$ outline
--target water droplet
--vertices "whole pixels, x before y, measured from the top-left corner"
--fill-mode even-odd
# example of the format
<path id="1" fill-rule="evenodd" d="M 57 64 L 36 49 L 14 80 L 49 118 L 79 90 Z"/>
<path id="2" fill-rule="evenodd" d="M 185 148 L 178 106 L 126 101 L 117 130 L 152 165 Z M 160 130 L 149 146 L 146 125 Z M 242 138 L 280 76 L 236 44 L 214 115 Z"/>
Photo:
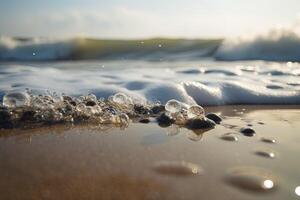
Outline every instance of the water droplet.
<path id="1" fill-rule="evenodd" d="M 165 108 L 168 112 L 173 113 L 180 112 L 181 110 L 181 103 L 178 101 L 173 99 L 171 100 L 170 100 L 166 103 Z"/>
<path id="2" fill-rule="evenodd" d="M 200 106 L 196 105 L 192 105 L 194 106 L 190 106 L 187 111 L 187 115 L 189 119 L 194 118 L 198 118 L 203 119 L 205 114 L 205 113 L 204 109 Z"/>
<path id="3" fill-rule="evenodd" d="M 162 44 L 159 44 L 158 47 L 161 48 L 162 46 Z"/>
<path id="4" fill-rule="evenodd" d="M 300 196 L 300 186 L 298 186 L 295 188 L 295 192 L 297 196 Z"/>
<path id="5" fill-rule="evenodd" d="M 267 143 L 276 143 L 276 140 L 272 138 L 261 138 L 261 141 Z"/>
<path id="6" fill-rule="evenodd" d="M 258 168 L 252 167 L 238 167 L 230 170 L 229 171 L 225 180 L 230 184 L 240 189 L 251 191 L 260 192 L 265 192 L 273 190 L 276 187 L 274 179 L 275 180 L 271 173 L 266 170 Z"/>
<path id="7" fill-rule="evenodd" d="M 3 97 L 3 105 L 7 107 L 13 107 L 28 106 L 30 103 L 30 97 L 27 93 L 19 92 L 10 92 L 12 93 L 5 94 Z"/>
<path id="8" fill-rule="evenodd" d="M 181 162 L 171 161 L 159 161 L 161 162 L 157 162 L 154 166 L 154 170 L 159 173 L 164 175 L 183 176 L 188 176 L 200 174 L 204 171 L 199 167 L 199 166 L 195 164 L 182 161 Z"/>
<path id="9" fill-rule="evenodd" d="M 85 112 L 86 111 L 86 107 L 85 104 L 81 103 L 79 103 L 76 107 L 77 110 L 81 112 Z"/>
<path id="10" fill-rule="evenodd" d="M 231 141 L 238 141 L 238 137 L 236 136 L 232 133 L 228 133 L 226 134 L 225 134 L 220 137 L 222 140 Z"/>
<path id="11" fill-rule="evenodd" d="M 270 158 L 275 158 L 275 153 L 271 151 L 265 150 L 259 150 L 255 152 L 255 154 L 263 157 Z"/>

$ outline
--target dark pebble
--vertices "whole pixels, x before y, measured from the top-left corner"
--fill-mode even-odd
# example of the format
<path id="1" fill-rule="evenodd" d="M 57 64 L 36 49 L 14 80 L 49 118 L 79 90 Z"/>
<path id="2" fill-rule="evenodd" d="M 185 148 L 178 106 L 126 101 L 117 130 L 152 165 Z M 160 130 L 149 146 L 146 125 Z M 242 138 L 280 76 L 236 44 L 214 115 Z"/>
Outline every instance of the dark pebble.
<path id="1" fill-rule="evenodd" d="M 78 104 L 74 101 L 70 101 L 69 103 L 73 106 L 76 106 Z"/>
<path id="2" fill-rule="evenodd" d="M 92 101 L 88 101 L 84 104 L 86 104 L 86 106 L 91 106 L 92 107 L 96 105 L 96 102 Z"/>
<path id="3" fill-rule="evenodd" d="M 243 135 L 250 137 L 251 137 L 255 135 L 255 131 L 251 128 L 245 127 L 247 128 L 242 128 L 241 127 L 240 132 L 244 134 Z"/>
<path id="4" fill-rule="evenodd" d="M 13 126 L 11 120 L 11 115 L 10 115 L 8 110 L 2 109 L 4 110 L 0 110 L 0 128 L 12 128 Z"/>
<path id="5" fill-rule="evenodd" d="M 157 119 L 159 125 L 165 127 L 169 126 L 176 121 L 173 119 L 172 119 L 164 113 L 160 115 Z"/>
<path id="6" fill-rule="evenodd" d="M 142 119 L 138 121 L 141 123 L 149 123 L 151 121 L 148 119 Z"/>
<path id="7" fill-rule="evenodd" d="M 63 100 L 66 101 L 70 102 L 71 100 L 72 102 L 72 98 L 69 96 L 63 96 Z"/>
<path id="8" fill-rule="evenodd" d="M 142 105 L 134 105 L 134 111 L 139 114 L 146 115 L 150 114 L 150 110 Z"/>
<path id="9" fill-rule="evenodd" d="M 34 116 L 36 112 L 34 111 L 25 111 L 22 116 L 21 119 L 21 121 L 33 121 L 34 120 Z"/>
<path id="10" fill-rule="evenodd" d="M 206 115 L 206 119 L 207 118 L 213 121 L 218 124 L 222 121 L 221 117 L 214 113 L 209 113 Z"/>
<path id="11" fill-rule="evenodd" d="M 203 119 L 199 119 L 195 118 L 197 119 L 192 119 L 188 120 L 187 125 L 186 123 L 187 128 L 192 129 L 210 129 L 215 127 L 216 123 L 213 121 L 207 118 Z"/>
<path id="12" fill-rule="evenodd" d="M 158 114 L 164 111 L 165 111 L 165 107 L 163 105 L 160 105 L 156 106 L 152 107 L 152 109 L 151 110 L 153 114 Z"/>

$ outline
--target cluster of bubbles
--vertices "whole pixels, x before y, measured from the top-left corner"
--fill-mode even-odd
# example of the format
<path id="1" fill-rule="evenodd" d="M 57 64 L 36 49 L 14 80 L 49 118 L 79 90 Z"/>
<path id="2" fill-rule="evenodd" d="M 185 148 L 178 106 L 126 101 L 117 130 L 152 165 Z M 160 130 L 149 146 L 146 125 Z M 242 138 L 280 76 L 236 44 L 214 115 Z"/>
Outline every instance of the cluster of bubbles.
<path id="1" fill-rule="evenodd" d="M 192 119 L 204 119 L 205 117 L 205 112 L 203 108 L 201 106 L 197 105 L 193 105 L 191 106 L 173 99 L 167 102 L 165 106 L 166 114 L 171 118 L 175 120 L 175 124 L 181 125 L 185 124 L 187 120 Z"/>
<path id="2" fill-rule="evenodd" d="M 190 106 L 188 105 L 173 99 L 168 101 L 165 106 L 159 103 L 147 103 L 139 104 L 133 102 L 132 98 L 123 93 L 118 93 L 106 99 L 102 98 L 98 99 L 94 94 L 91 94 L 84 96 L 75 97 L 48 91 L 47 95 L 36 95 L 31 90 L 27 90 L 24 92 L 11 92 L 4 95 L 2 105 L 0 108 L 0 128 L 9 128 L 29 126 L 36 124 L 40 125 L 44 124 L 67 123 L 65 122 L 73 123 L 86 122 L 100 124 L 113 124 L 122 127 L 127 127 L 130 121 L 135 119 L 144 120 L 154 116 L 158 118 L 163 115 L 166 123 L 181 125 L 185 125 L 189 119 L 205 119 L 204 110 L 201 106 L 195 105 Z"/>
<path id="3" fill-rule="evenodd" d="M 130 120 L 128 116 L 134 115 L 133 110 L 134 105 L 133 104 L 131 98 L 124 94 L 118 93 L 106 100 L 101 98 L 99 100 L 95 95 L 91 94 L 84 96 L 74 97 L 66 95 L 60 95 L 54 92 L 46 95 L 35 95 L 29 90 L 25 92 L 10 92 L 3 96 L 3 104 L 0 109 L 0 124 L 1 128 L 7 128 L 38 124 L 50 124 L 70 122 L 70 123 L 87 122 L 93 122 L 99 124 L 114 124 L 123 127 L 128 126 Z"/>

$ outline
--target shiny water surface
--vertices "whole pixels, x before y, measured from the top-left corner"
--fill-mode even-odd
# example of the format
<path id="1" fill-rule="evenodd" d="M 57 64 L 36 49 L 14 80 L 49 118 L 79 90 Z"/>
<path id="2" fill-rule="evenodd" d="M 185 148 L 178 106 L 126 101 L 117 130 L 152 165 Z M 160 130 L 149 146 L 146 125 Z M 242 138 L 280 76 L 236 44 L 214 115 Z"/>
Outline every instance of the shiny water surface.
<path id="1" fill-rule="evenodd" d="M 10 200 L 61 199 L 67 200 L 86 199 L 137 199 L 192 199 L 263 199 L 269 200 L 296 199 L 300 197 L 299 149 L 300 135 L 300 109 L 294 106 L 277 107 L 239 106 L 205 108 L 209 112 L 216 112 L 224 119 L 215 129 L 204 131 L 193 131 L 182 127 L 174 126 L 163 128 L 157 125 L 151 118 L 150 123 L 131 123 L 127 129 L 123 130 L 117 127 L 101 126 L 82 126 L 62 125 L 30 129 L 0 130 L 0 199 Z M 248 137 L 239 132 L 241 128 L 246 127 L 250 122 L 256 133 L 253 137 Z"/>

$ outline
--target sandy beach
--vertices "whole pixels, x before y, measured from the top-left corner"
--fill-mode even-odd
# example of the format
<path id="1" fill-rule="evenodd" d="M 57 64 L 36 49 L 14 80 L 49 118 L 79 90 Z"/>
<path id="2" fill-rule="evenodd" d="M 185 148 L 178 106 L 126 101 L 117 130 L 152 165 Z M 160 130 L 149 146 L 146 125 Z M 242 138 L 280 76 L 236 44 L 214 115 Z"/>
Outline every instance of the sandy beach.
<path id="1" fill-rule="evenodd" d="M 298 132 L 300 127 L 300 112 L 298 106 L 227 106 L 223 107 L 209 107 L 205 110 L 218 113 L 222 116 L 223 120 L 216 128 L 203 133 L 196 132 L 173 125 L 166 128 L 159 127 L 153 119 L 149 124 L 132 123 L 124 131 L 116 127 L 72 126 L 61 125 L 22 130 L 1 130 L 0 145 L 0 187 L 1 199 L 9 200 L 26 199 L 74 199 L 212 199 L 297 199 L 296 189 L 300 184 L 299 164 L 298 156 L 300 152 L 298 146 L 300 139 Z M 252 137 L 246 136 L 239 132 L 242 127 L 251 127 L 257 133 Z"/>

